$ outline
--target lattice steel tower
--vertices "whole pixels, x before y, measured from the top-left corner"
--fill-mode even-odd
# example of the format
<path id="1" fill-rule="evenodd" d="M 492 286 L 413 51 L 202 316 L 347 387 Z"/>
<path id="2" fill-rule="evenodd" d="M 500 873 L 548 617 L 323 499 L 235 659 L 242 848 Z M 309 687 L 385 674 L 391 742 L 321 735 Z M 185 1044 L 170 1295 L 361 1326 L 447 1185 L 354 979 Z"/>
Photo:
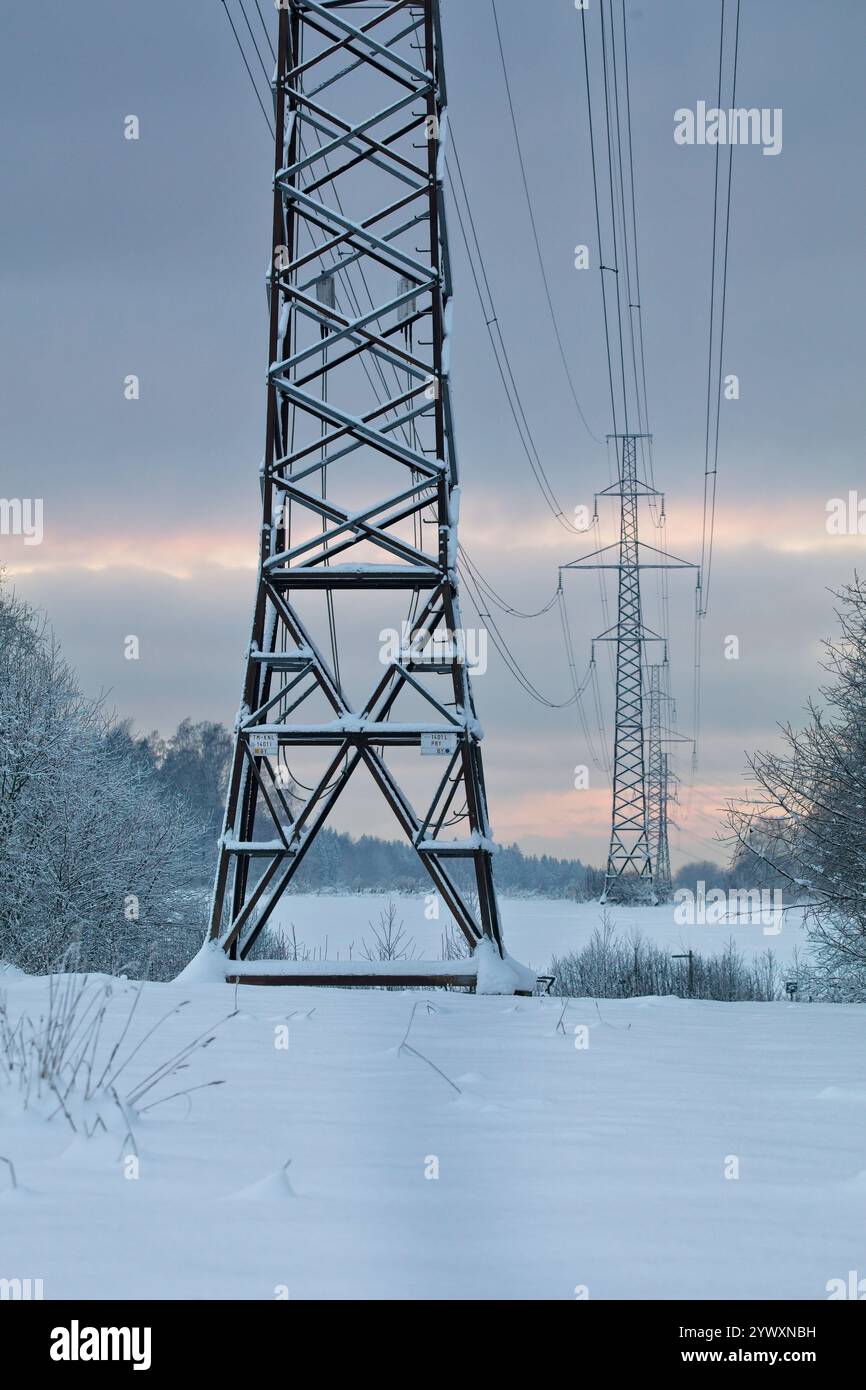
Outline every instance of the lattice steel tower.
<path id="1" fill-rule="evenodd" d="M 621 501 L 618 618 L 616 636 L 616 691 L 612 829 L 605 883 L 605 897 L 651 897 L 653 892 L 652 867 L 648 831 L 644 752 L 642 654 L 646 636 L 642 620 L 638 539 L 637 436 L 629 435 L 618 439 L 619 474 L 618 495 Z"/>
<path id="2" fill-rule="evenodd" d="M 274 95 L 276 135 L 267 399 L 258 585 L 209 929 L 231 958 L 245 958 L 355 773 L 366 768 L 374 798 L 384 798 L 470 946 L 487 937 L 502 952 L 482 760 L 456 583 L 458 474 L 449 383 L 451 283 L 443 200 L 447 108 L 438 0 L 369 6 L 354 0 L 292 0 L 280 12 Z"/>
<path id="3" fill-rule="evenodd" d="M 650 630 L 643 622 L 640 575 L 646 569 L 691 568 L 695 566 L 639 541 L 639 505 L 642 499 L 657 499 L 663 505 L 663 495 L 639 476 L 637 459 L 639 434 L 612 435 L 617 447 L 618 481 L 597 495 L 619 500 L 620 537 L 618 544 L 608 546 L 568 565 L 562 569 L 612 569 L 618 573 L 617 623 L 594 640 L 616 643 L 616 691 L 611 836 L 602 901 L 654 901 L 655 896 L 645 743 L 644 649 L 649 642 L 665 642 L 666 638 Z"/>

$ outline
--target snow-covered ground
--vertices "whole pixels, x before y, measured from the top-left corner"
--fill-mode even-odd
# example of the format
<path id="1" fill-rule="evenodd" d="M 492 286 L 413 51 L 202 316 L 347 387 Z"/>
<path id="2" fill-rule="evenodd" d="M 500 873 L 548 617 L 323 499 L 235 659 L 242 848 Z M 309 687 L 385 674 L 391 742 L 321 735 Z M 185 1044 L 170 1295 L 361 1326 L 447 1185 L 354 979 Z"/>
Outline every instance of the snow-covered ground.
<path id="1" fill-rule="evenodd" d="M 0 1278 L 42 1278 L 45 1297 L 214 1298 L 573 1299 L 583 1285 L 591 1298 L 825 1298 L 827 1281 L 866 1271 L 866 1086 L 862 1006 L 709 1003 L 659 999 L 568 1003 L 546 998 L 508 999 L 429 992 L 369 992 L 241 987 L 237 1015 L 219 1025 L 213 1045 L 192 1055 L 188 1070 L 162 1084 L 159 1095 L 219 1079 L 226 1083 L 159 1106 L 132 1122 L 140 1160 L 138 1177 L 117 1108 L 100 1106 L 110 1132 L 75 1136 L 62 1115 L 22 1114 L 20 1100 L 0 1081 L 0 1152 L 16 1165 L 17 1191 L 0 1163 Z M 235 991 L 221 984 L 146 985 L 120 1057 L 181 1000 L 190 1001 L 147 1041 L 122 1075 L 127 1088 L 232 1010 Z M 11 1014 L 45 1010 L 47 982 L 10 975 L 4 978 Z M 105 1041 L 116 1038 L 138 986 L 115 983 Z M 548 922 L 549 939 L 532 956 L 544 960 L 562 926 Z"/>
<path id="2" fill-rule="evenodd" d="M 327 948 L 328 956 L 343 959 L 359 957 L 364 939 L 372 946 L 373 928 L 391 899 L 396 903 L 399 920 L 404 923 L 407 936 L 413 938 L 420 958 L 439 958 L 442 934 L 450 916 L 441 904 L 438 918 L 429 919 L 425 914 L 436 909 L 436 897 L 381 895 L 330 896 L 295 894 L 284 898 L 274 913 L 274 923 L 285 933 L 295 927 L 297 939 L 313 950 Z M 729 916 L 724 922 L 688 926 L 675 921 L 675 904 L 657 906 L 609 906 L 606 911 L 617 932 L 625 937 L 634 931 L 661 948 L 675 952 L 691 949 L 708 956 L 723 950 L 732 937 L 746 958 L 771 949 L 783 963 L 804 940 L 799 911 L 785 912 L 777 923 L 770 913 L 764 923 Z M 585 946 L 601 923 L 603 910 L 598 902 L 576 903 L 564 900 L 505 898 L 500 901 L 507 948 L 512 956 L 537 970 L 545 970 L 554 954 L 562 955 Z"/>

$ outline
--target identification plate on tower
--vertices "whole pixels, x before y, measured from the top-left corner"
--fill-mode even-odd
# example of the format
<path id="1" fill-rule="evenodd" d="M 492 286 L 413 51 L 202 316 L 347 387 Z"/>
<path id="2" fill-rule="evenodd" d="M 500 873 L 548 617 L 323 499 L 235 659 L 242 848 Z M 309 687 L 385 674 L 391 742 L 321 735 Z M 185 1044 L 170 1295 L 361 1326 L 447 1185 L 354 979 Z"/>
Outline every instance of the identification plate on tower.
<path id="1" fill-rule="evenodd" d="M 277 757 L 279 746 L 278 735 L 274 733 L 251 733 L 249 744 L 251 754 L 255 757 Z"/>
<path id="2" fill-rule="evenodd" d="M 457 749 L 457 734 L 441 732 L 428 732 L 421 734 L 421 755 L 426 756 L 451 756 Z"/>

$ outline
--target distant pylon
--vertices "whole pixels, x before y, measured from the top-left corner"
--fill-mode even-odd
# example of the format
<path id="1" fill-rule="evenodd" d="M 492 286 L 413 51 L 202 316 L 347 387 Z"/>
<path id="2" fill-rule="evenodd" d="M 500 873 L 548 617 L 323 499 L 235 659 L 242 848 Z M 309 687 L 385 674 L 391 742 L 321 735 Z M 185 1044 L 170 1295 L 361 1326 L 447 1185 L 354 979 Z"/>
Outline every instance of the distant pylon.
<path id="1" fill-rule="evenodd" d="M 658 902 L 669 901 L 672 889 L 672 879 L 669 844 L 669 806 L 671 798 L 671 781 L 669 761 L 669 754 L 664 752 L 661 759 L 662 766 L 658 847 L 656 855 L 656 870 L 655 883 Z"/>
<path id="2" fill-rule="evenodd" d="M 643 672 L 645 644 L 666 641 L 666 637 L 647 629 L 642 617 L 640 576 L 643 569 L 697 568 L 692 564 L 639 541 L 639 504 L 642 499 L 658 499 L 663 508 L 663 495 L 638 475 L 637 440 L 649 437 L 632 433 L 610 436 L 617 444 L 618 481 L 597 496 L 617 498 L 620 503 L 620 537 L 618 545 L 610 545 L 562 568 L 566 569 L 612 569 L 618 572 L 618 622 L 594 640 L 616 642 L 616 702 L 611 835 L 602 901 L 654 901 L 656 897 L 649 823 L 645 737 Z"/>
<path id="3" fill-rule="evenodd" d="M 669 758 L 663 747 L 662 705 L 666 697 L 662 688 L 662 666 L 653 665 L 648 668 L 647 810 L 649 849 L 652 864 L 655 895 L 659 903 L 669 899 L 671 888 L 671 876 L 668 831 L 668 792 Z"/>
<path id="4" fill-rule="evenodd" d="M 605 882 L 605 899 L 652 899 L 653 878 L 648 829 L 644 750 L 642 655 L 645 633 L 642 620 L 639 564 L 637 448 L 636 436 L 628 435 L 619 440 L 619 488 L 621 525 L 617 637 L 615 738 L 612 828 Z"/>

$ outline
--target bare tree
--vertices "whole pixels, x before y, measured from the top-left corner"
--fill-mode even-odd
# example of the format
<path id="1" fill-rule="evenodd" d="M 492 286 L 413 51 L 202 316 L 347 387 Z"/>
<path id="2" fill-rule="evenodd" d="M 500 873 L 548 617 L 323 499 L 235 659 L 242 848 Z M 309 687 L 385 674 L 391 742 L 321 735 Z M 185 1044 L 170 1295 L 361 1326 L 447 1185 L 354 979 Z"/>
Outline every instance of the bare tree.
<path id="1" fill-rule="evenodd" d="M 740 851 L 753 855 L 784 879 L 804 907 L 807 928 L 820 966 L 837 980 L 844 979 L 849 997 L 866 997 L 866 588 L 858 576 L 837 594 L 840 635 L 824 644 L 822 667 L 830 679 L 820 690 L 820 702 L 808 702 L 804 727 L 782 726 L 782 751 L 757 753 L 749 760 L 757 789 L 729 807 L 728 819 Z"/>
<path id="2" fill-rule="evenodd" d="M 373 941 L 370 945 L 362 938 L 361 954 L 365 960 L 391 961 L 415 959 L 417 953 L 414 939 L 407 936 L 404 923 L 397 918 L 397 906 L 393 901 L 389 901 L 387 908 L 382 910 L 377 923 L 369 923 L 373 936 Z"/>

